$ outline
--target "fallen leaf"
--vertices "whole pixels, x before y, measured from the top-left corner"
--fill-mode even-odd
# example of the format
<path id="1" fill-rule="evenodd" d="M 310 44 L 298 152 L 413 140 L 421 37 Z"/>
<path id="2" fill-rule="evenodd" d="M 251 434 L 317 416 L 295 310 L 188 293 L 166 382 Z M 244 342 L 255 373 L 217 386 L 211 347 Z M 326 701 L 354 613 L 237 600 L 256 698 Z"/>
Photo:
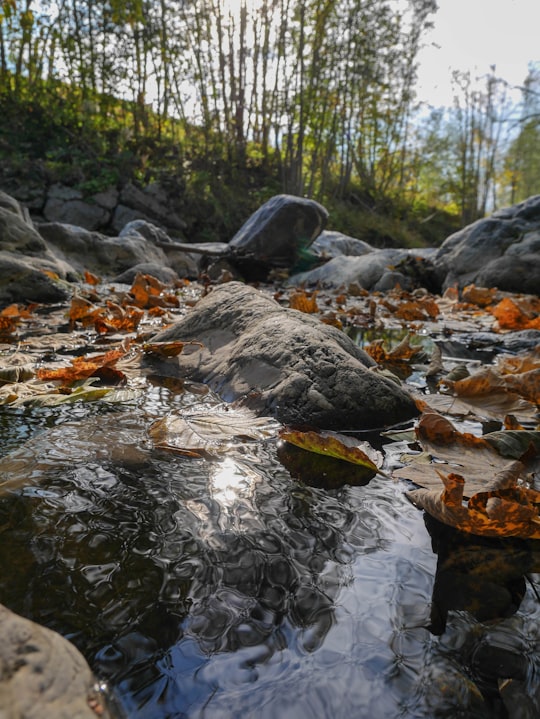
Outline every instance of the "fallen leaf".
<path id="1" fill-rule="evenodd" d="M 462 531 L 477 535 L 505 537 L 540 538 L 540 519 L 538 513 L 540 502 L 540 493 L 518 486 L 517 481 L 524 468 L 520 462 L 514 461 L 504 466 L 492 481 L 493 490 L 475 493 L 466 503 L 464 492 L 465 480 L 460 474 L 437 472 L 444 486 L 443 491 L 438 490 L 418 489 L 406 493 L 411 502 L 445 524 L 455 527 Z"/>
<path id="2" fill-rule="evenodd" d="M 493 304 L 496 299 L 497 293 L 497 289 L 493 288 L 477 287 L 473 284 L 464 287 L 462 291 L 462 300 L 465 302 L 471 303 L 483 308 Z"/>
<path id="3" fill-rule="evenodd" d="M 126 354 L 127 348 L 122 347 L 110 351 L 104 354 L 89 358 L 85 356 L 75 358 L 71 362 L 71 366 L 62 368 L 48 370 L 44 369 L 38 370 L 37 377 L 44 381 L 60 381 L 64 385 L 69 385 L 78 380 L 82 380 L 92 376 L 100 376 L 103 378 L 107 378 L 115 383 L 125 378 L 124 374 L 114 369 L 115 363 Z"/>
<path id="4" fill-rule="evenodd" d="M 156 448 L 163 449 L 188 456 L 199 457 L 224 453 L 240 442 L 251 440 L 264 440 L 276 435 L 280 426 L 275 420 L 265 417 L 258 417 L 250 412 L 235 410 L 217 410 L 210 412 L 191 413 L 178 416 L 168 416 L 153 423 L 149 429 L 149 435 Z"/>
<path id="5" fill-rule="evenodd" d="M 317 295 L 317 291 L 310 293 L 301 290 L 292 293 L 289 299 L 289 307 L 292 309 L 298 310 L 305 313 L 315 313 L 319 311 L 316 299 Z"/>
<path id="6" fill-rule="evenodd" d="M 288 428 L 284 428 L 278 433 L 281 439 L 305 450 L 351 463 L 364 466 L 375 472 L 379 472 L 383 462 L 382 454 L 373 448 L 366 442 L 360 442 L 349 436 L 327 431 L 301 431 Z"/>
<path id="7" fill-rule="evenodd" d="M 183 352 L 183 351 L 186 346 L 200 347 L 201 349 L 204 345 L 200 342 L 194 341 L 180 342 L 182 341 L 171 341 L 167 342 L 148 342 L 143 344 L 142 348 L 145 353 L 165 357 L 173 357 L 178 355 Z"/>
<path id="8" fill-rule="evenodd" d="M 84 281 L 88 284 L 92 285 L 93 286 L 97 285 L 101 283 L 101 279 L 87 270 L 85 270 L 84 273 Z"/>
<path id="9" fill-rule="evenodd" d="M 408 461 L 407 465 L 393 471 L 392 475 L 396 478 L 409 480 L 420 486 L 431 489 L 440 487 L 440 472 L 460 474 L 464 479 L 464 496 L 469 497 L 478 492 L 492 490 L 495 479 L 508 463 L 508 456 L 503 456 L 496 447 L 502 447 L 504 443 L 497 437 L 492 444 L 484 437 L 477 437 L 469 433 L 460 433 L 449 420 L 434 412 L 426 412 L 421 417 L 416 428 L 417 439 L 424 451 L 424 455 L 416 456 L 412 455 L 402 457 L 402 461 Z"/>
<path id="10" fill-rule="evenodd" d="M 536 297 L 534 301 L 532 298 L 505 297 L 495 306 L 489 309 L 498 322 L 499 328 L 503 330 L 536 329 L 540 329 L 540 300 Z"/>

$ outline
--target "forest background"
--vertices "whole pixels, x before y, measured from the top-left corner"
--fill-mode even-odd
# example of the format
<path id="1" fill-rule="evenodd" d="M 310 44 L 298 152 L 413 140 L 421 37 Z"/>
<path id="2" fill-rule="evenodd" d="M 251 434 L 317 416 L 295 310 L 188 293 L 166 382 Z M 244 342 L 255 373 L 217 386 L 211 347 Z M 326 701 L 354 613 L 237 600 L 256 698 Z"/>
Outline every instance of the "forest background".
<path id="1" fill-rule="evenodd" d="M 176 200 L 178 212 L 186 223 L 185 237 L 195 241 L 228 240 L 251 213 L 272 196 L 282 192 L 316 198 L 330 210 L 332 228 L 378 245 L 437 245 L 451 232 L 493 210 L 540 192 L 540 65 L 531 63 L 518 100 L 492 66 L 482 78 L 455 71 L 453 106 L 426 109 L 416 99 L 418 56 L 437 9 L 436 0 L 239 0 L 235 3 L 205 0 L 1 0 L 0 6 L 0 188 L 15 175 L 22 181 L 72 185 L 87 196 L 131 182 L 144 186 L 157 180 Z"/>

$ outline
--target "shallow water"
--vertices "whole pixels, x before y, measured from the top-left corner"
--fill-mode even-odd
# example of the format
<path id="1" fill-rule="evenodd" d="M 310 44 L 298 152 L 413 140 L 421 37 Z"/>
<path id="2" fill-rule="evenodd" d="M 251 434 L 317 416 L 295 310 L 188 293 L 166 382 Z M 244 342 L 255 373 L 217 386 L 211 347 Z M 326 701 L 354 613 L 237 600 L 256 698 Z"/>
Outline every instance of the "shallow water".
<path id="1" fill-rule="evenodd" d="M 11 493 L 0 500 L 0 601 L 14 611 L 62 633 L 81 650 L 100 679 L 106 681 L 129 719 L 231 719 L 253 717 L 264 719 L 358 719 L 378 717 L 507 717 L 497 687 L 498 678 L 512 676 L 524 706 L 540 707 L 540 614 L 537 598 L 523 576 L 537 568 L 534 545 L 517 542 L 465 543 L 430 523 L 405 498 L 406 485 L 377 476 L 365 485 L 325 489 L 295 480 L 278 458 L 275 440 L 248 444 L 219 460 L 186 458 L 151 449 L 146 432 L 149 422 L 170 412 L 216 404 L 214 396 L 148 385 L 147 391 L 127 408 L 98 403 L 51 410 L 16 411 L 0 407 L 5 457 L 0 470 L 16 480 Z M 404 447 L 389 445 L 385 468 L 390 468 Z M 474 562 L 483 567 L 471 581 Z"/>

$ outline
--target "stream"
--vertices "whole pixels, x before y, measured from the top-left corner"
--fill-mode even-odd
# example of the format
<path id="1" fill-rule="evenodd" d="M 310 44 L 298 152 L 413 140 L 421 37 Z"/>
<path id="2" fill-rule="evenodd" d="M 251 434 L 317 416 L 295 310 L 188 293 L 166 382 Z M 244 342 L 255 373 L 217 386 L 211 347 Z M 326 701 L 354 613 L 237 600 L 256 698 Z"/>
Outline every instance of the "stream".
<path id="1" fill-rule="evenodd" d="M 21 479 L 20 485 L 0 499 L 0 601 L 15 612 L 61 633 L 77 646 L 112 696 L 117 713 L 131 719 L 398 719 L 539 717 L 540 703 L 540 605 L 534 581 L 538 543 L 521 540 L 485 540 L 465 536 L 428 519 L 404 497 L 410 485 L 377 475 L 362 486 L 320 487 L 296 479 L 281 462 L 276 440 L 248 442 L 215 460 L 186 457 L 151 448 L 146 431 L 152 421 L 165 415 L 219 406 L 219 399 L 199 386 L 161 386 L 148 380 L 143 393 L 120 405 L 104 401 L 51 408 L 0 408 L 2 471 Z M 408 444 L 378 436 L 369 437 L 385 454 L 385 472 L 395 467 Z"/>

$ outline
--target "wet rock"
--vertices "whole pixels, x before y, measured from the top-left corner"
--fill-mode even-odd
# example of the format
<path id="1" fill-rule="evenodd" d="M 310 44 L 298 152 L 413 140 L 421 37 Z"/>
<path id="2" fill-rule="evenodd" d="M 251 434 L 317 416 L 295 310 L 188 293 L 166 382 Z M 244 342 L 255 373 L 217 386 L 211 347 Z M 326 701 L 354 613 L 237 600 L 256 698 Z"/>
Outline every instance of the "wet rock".
<path id="1" fill-rule="evenodd" d="M 489 218 L 481 219 L 447 238 L 434 257 L 434 266 L 443 290 L 456 284 L 460 288 L 472 283 L 480 286 L 497 287 L 503 291 L 539 294 L 540 288 L 540 194 L 529 198 L 523 202 L 493 213 Z"/>
<path id="2" fill-rule="evenodd" d="M 229 247 L 234 258 L 234 263 L 247 279 L 264 280 L 273 268 L 292 268 L 300 257 L 303 250 L 310 246 L 326 225 L 328 213 L 324 207 L 315 201 L 289 195 L 277 195 L 266 202 L 252 215 L 229 242 Z"/>
<path id="3" fill-rule="evenodd" d="M 395 424 L 413 417 L 419 412 L 407 391 L 373 371 L 374 361 L 341 331 L 322 323 L 316 318 L 283 307 L 254 288 L 232 282 L 216 288 L 196 305 L 187 316 L 171 327 L 155 336 L 156 341 L 181 340 L 196 340 L 203 343 L 203 348 L 166 361 L 159 371 L 206 382 L 227 401 L 236 400 L 261 414 L 271 414 L 285 424 L 308 424 L 323 428 L 340 429 L 373 428 Z"/>
<path id="4" fill-rule="evenodd" d="M 130 236 L 112 238 L 96 232 L 91 232 L 80 227 L 56 223 L 48 223 L 39 226 L 39 232 L 57 257 L 68 262 L 80 272 L 87 270 L 105 276 L 115 275 L 128 269 L 138 264 L 147 262 L 167 266 L 166 257 L 161 249 L 138 234 Z"/>
<path id="5" fill-rule="evenodd" d="M 14 614 L 0 604 L 0 634 L 2 638 L 0 645 L 0 716 L 4 719 L 94 719 L 98 716 L 107 719 L 110 715 L 95 687 L 95 680 L 84 658 L 75 647 L 58 634 Z"/>

